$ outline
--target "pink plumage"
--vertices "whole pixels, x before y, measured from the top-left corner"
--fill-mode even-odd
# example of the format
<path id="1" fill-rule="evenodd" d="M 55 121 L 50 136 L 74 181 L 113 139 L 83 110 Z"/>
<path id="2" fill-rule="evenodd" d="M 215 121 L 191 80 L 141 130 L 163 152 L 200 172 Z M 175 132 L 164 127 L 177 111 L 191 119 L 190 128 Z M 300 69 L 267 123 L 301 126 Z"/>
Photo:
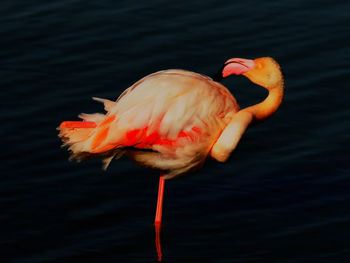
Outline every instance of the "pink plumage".
<path id="1" fill-rule="evenodd" d="M 236 147 L 249 125 L 255 121 L 261 121 L 269 117 L 277 110 L 283 99 L 284 87 L 284 79 L 279 64 L 269 56 L 253 60 L 234 58 L 226 61 L 215 77 L 215 81 L 208 77 L 192 72 L 181 70 L 167 70 L 154 73 L 140 80 L 123 92 L 121 96 L 115 101 L 97 98 L 93 98 L 103 103 L 107 113 L 83 114 L 79 115 L 81 122 L 73 121 L 61 123 L 59 135 L 71 152 L 71 158 L 79 161 L 102 156 L 105 170 L 114 157 L 118 158 L 124 154 L 141 165 L 161 170 L 155 219 L 156 239 L 158 257 L 161 262 L 160 229 L 162 213 L 164 186 L 164 179 L 169 179 L 198 169 L 209 155 L 218 161 L 225 162 Z M 240 110 L 232 94 L 222 85 L 216 81 L 234 74 L 242 74 L 255 83 L 267 89 L 270 94 L 260 103 Z"/>
<path id="2" fill-rule="evenodd" d="M 60 135 L 68 146 L 74 159 L 82 160 L 102 156 L 104 160 L 104 169 L 115 156 L 120 157 L 123 153 L 141 165 L 163 170 L 165 180 L 194 170 L 203 164 L 211 148 L 224 128 L 239 109 L 235 99 L 224 86 L 208 77 L 192 72 L 181 70 L 165 70 L 149 75 L 137 82 L 129 88 L 115 101 L 93 98 L 104 103 L 107 113 L 81 114 L 80 118 L 89 123 L 96 122 L 96 127 L 88 128 L 67 127 L 64 121 L 59 128 Z"/>

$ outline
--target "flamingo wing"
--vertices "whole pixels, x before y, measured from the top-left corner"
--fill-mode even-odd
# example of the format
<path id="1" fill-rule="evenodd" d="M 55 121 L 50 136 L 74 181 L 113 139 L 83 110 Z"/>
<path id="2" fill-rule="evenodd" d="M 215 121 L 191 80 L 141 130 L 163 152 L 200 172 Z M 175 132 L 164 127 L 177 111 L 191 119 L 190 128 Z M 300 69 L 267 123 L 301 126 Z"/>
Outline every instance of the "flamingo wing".
<path id="1" fill-rule="evenodd" d="M 91 130 L 89 136 L 83 140 L 70 144 L 70 149 L 75 157 L 83 156 L 79 153 L 103 154 L 109 152 L 113 152 L 108 157 L 128 148 L 151 151 L 171 155 L 179 160 L 179 154 L 186 155 L 201 152 L 207 155 L 208 151 L 232 116 L 232 112 L 238 112 L 238 106 L 234 98 L 225 87 L 207 77 L 192 72 L 181 70 L 167 70 L 152 74 L 142 79 L 129 88 L 120 96 L 116 102 L 102 99 L 95 99 L 104 103 L 107 112 L 103 119 L 100 114 L 85 114 L 80 116 L 86 121 L 96 121 L 97 127 Z M 157 165 L 153 162 L 152 166 Z"/>

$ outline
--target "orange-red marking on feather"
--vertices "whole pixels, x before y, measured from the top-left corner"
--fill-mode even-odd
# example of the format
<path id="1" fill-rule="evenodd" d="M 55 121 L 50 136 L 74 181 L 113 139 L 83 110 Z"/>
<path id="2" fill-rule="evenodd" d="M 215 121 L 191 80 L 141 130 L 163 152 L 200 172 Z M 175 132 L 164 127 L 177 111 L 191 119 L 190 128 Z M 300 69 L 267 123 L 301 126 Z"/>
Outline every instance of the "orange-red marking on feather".
<path id="1" fill-rule="evenodd" d="M 103 146 L 102 147 L 98 147 L 103 141 L 107 136 L 110 127 L 103 128 L 97 133 L 93 141 L 91 146 L 94 151 L 93 152 L 99 153 L 110 150 L 118 145 L 126 147 L 128 146 L 132 146 L 140 149 L 145 148 L 149 148 L 153 145 L 171 146 L 176 143 L 176 141 L 182 138 L 187 138 L 192 141 L 196 140 L 195 139 L 195 134 L 193 133 L 201 134 L 201 130 L 197 127 L 193 127 L 191 132 L 187 132 L 181 131 L 178 135 L 176 139 L 162 138 L 157 131 L 147 135 L 148 126 L 144 127 L 146 128 L 140 129 L 135 129 L 127 132 L 125 136 L 125 140 L 120 143 L 116 144 L 111 143 Z"/>
<path id="2" fill-rule="evenodd" d="M 192 130 L 200 135 L 201 135 L 201 131 L 200 128 L 196 127 L 198 126 L 193 126 L 195 127 L 192 127 Z"/>
<path id="3" fill-rule="evenodd" d="M 126 146 L 130 146 L 136 144 L 141 136 L 140 137 L 142 130 L 140 129 L 137 129 L 129 131 L 126 133 L 126 141 L 122 143 Z"/>
<path id="4" fill-rule="evenodd" d="M 111 150 L 117 146 L 117 145 L 112 144 L 108 144 L 104 146 L 97 149 L 97 150 L 91 152 L 96 153 L 101 153 Z"/>
<path id="5" fill-rule="evenodd" d="M 89 121 L 65 121 L 61 123 L 59 127 L 62 128 L 95 128 L 97 126 L 95 122 Z"/>
<path id="6" fill-rule="evenodd" d="M 137 129 L 129 131 L 126 134 L 125 140 L 123 143 L 124 146 L 133 146 L 137 148 L 144 148 L 148 146 L 157 145 L 166 145 L 170 146 L 174 144 L 179 139 L 184 138 L 188 138 L 192 141 L 196 140 L 195 139 L 195 134 L 193 133 L 201 134 L 201 130 L 197 127 L 193 127 L 191 132 L 187 132 L 181 131 L 178 135 L 176 139 L 162 138 L 158 132 L 154 132 L 148 135 L 145 134 L 147 134 L 148 126 L 144 127 L 146 128 L 141 129 Z"/>
<path id="7" fill-rule="evenodd" d="M 112 115 L 108 117 L 99 124 L 99 126 L 101 126 L 111 123 L 113 120 L 114 122 L 115 116 L 116 115 Z"/>
<path id="8" fill-rule="evenodd" d="M 94 149 L 102 143 L 102 142 L 107 136 L 109 129 L 109 127 L 105 127 L 107 128 L 104 128 L 97 132 L 97 135 L 96 133 L 95 137 L 92 142 L 91 147 L 93 149 Z"/>

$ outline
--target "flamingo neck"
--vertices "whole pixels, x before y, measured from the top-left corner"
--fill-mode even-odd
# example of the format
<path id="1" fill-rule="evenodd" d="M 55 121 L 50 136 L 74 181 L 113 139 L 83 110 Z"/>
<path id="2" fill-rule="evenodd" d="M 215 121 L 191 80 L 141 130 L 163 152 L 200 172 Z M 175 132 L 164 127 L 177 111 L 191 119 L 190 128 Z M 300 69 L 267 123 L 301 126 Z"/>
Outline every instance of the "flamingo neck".
<path id="1" fill-rule="evenodd" d="M 260 103 L 257 104 L 243 109 L 243 111 L 251 113 L 253 116 L 253 120 L 257 122 L 265 120 L 267 118 L 273 114 L 277 110 L 281 103 L 283 98 L 284 89 L 283 88 L 283 82 L 282 82 L 274 87 L 268 87 L 269 93 L 265 100 Z"/>

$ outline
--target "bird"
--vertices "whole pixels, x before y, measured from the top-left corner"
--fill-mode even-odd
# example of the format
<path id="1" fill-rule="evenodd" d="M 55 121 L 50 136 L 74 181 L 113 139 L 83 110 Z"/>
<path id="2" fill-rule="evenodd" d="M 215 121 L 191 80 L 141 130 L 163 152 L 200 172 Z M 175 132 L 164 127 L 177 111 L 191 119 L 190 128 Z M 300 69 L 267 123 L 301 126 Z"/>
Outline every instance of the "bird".
<path id="1" fill-rule="evenodd" d="M 274 113 L 279 107 L 283 99 L 284 89 L 284 79 L 280 65 L 272 57 L 262 57 L 255 59 L 231 58 L 224 63 L 213 78 L 193 72 L 180 69 L 171 69 L 156 72 L 141 79 L 123 92 L 116 101 L 94 97 L 93 99 L 104 104 L 105 113 L 82 114 L 78 116 L 82 121 L 63 121 L 58 128 L 63 144 L 70 152 L 70 158 L 79 161 L 95 158 L 102 158 L 103 169 L 107 168 L 113 158 L 117 159 L 125 155 L 140 165 L 160 170 L 159 184 L 155 225 L 161 225 L 164 185 L 165 180 L 192 173 L 202 167 L 207 158 L 211 157 L 219 162 L 226 162 L 237 145 L 250 124 L 263 121 Z M 241 109 L 235 98 L 227 88 L 218 82 L 232 75 L 242 75 L 246 77 L 252 82 L 268 90 L 268 96 L 260 103 Z"/>

